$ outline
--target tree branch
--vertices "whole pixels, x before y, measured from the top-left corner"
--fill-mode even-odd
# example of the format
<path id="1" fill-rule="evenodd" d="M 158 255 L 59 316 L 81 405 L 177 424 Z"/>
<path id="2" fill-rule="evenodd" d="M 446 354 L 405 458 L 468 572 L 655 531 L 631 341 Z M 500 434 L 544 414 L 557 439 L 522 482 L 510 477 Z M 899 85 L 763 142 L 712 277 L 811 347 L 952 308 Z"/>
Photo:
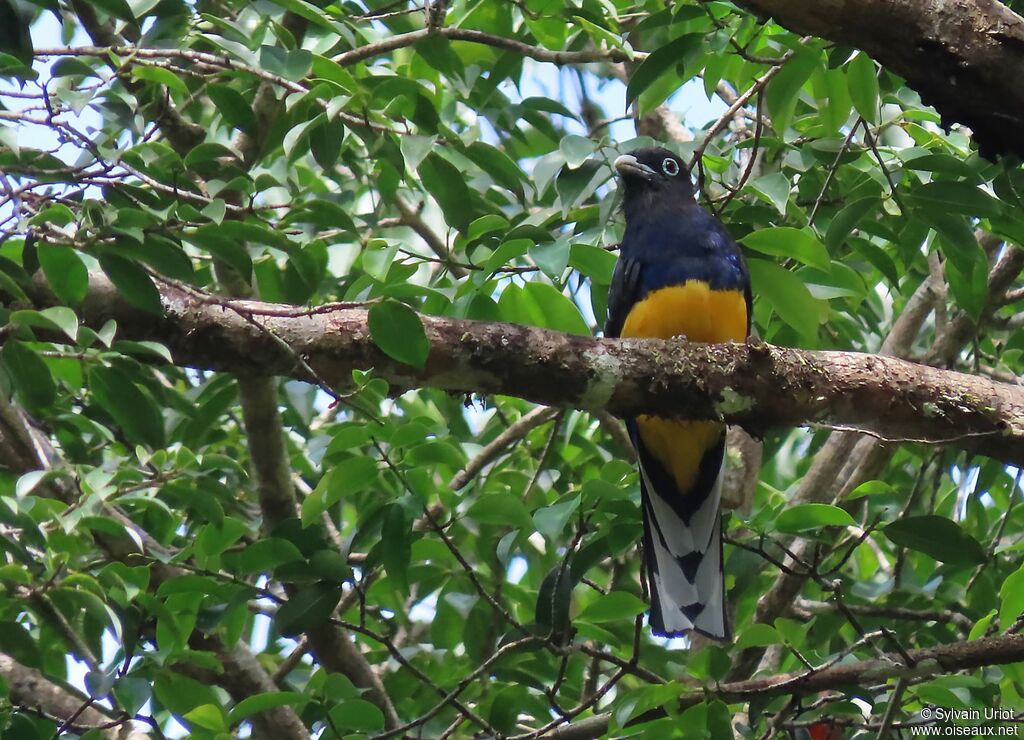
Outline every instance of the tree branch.
<path id="1" fill-rule="evenodd" d="M 694 419 L 720 419 L 758 434 L 777 426 L 821 424 L 862 431 L 890 440 L 950 445 L 1015 464 L 1024 464 L 1024 391 L 1018 386 L 887 357 L 850 352 L 795 350 L 761 343 L 706 345 L 681 340 L 604 340 L 558 333 L 524 326 L 422 316 L 431 351 L 424 369 L 415 369 L 389 358 L 371 339 L 365 309 L 347 309 L 315 314 L 263 303 L 204 297 L 169 286 L 162 289 L 165 313 L 159 320 L 127 305 L 105 278 L 94 277 L 82 311 L 83 321 L 94 326 L 114 317 L 125 338 L 155 340 L 166 344 L 180 364 L 227 371 L 259 369 L 263 372 L 343 386 L 350 382 L 352 369 L 372 368 L 398 391 L 426 386 L 450 391 L 514 395 L 537 403 L 608 411 L 624 417 L 657 410 L 660 415 Z M 54 301 L 44 295 L 36 297 L 39 305 Z M 304 364 L 316 371 L 315 379 L 302 369 Z"/>
<path id="2" fill-rule="evenodd" d="M 72 688 L 55 683 L 36 669 L 23 665 L 7 655 L 0 654 L 0 674 L 8 685 L 10 704 L 28 709 L 40 710 L 49 716 L 66 721 L 74 717 L 69 729 L 104 726 L 109 726 L 114 716 L 101 706 L 89 706 L 89 698 Z M 119 726 L 100 731 L 104 737 L 115 740 L 120 734 Z"/>
<path id="3" fill-rule="evenodd" d="M 925 610 L 869 604 L 846 604 L 845 608 L 854 614 L 888 620 L 931 621 L 952 623 L 966 632 L 973 627 L 974 621 L 964 614 L 950 610 Z M 833 602 L 826 602 L 798 599 L 791 607 L 796 614 L 810 616 L 816 614 L 837 612 L 839 607 Z"/>
<path id="4" fill-rule="evenodd" d="M 297 515 L 298 502 L 292 480 L 292 471 L 284 437 L 284 427 L 278 407 L 277 382 L 263 373 L 253 374 L 250 369 L 236 368 L 249 456 L 258 491 L 259 503 L 267 533 L 283 521 Z M 374 672 L 347 630 L 327 622 L 308 629 L 306 634 L 311 650 L 318 661 L 326 670 L 343 674 L 356 686 L 366 692 L 367 698 L 381 710 L 388 728 L 399 724 L 398 715 L 380 679 Z M 276 93 L 275 82 L 266 79 L 259 87 L 253 105 L 254 116 L 261 124 L 253 136 L 243 132 L 236 140 L 236 147 L 248 167 L 252 167 L 264 147 L 266 134 L 271 128 L 283 105 Z M 226 290 L 234 296 L 248 297 L 252 292 L 246 276 L 241 276 L 224 262 L 217 262 L 215 269 Z M 285 14 L 284 21 L 295 38 L 302 39 L 307 21 L 290 12 Z M 292 584 L 284 584 L 290 596 L 297 592 Z M 239 198 L 238 192 L 229 192 L 228 200 Z M 262 335 L 274 341 L 277 336 L 264 331 Z M 259 324 L 250 323 L 250 327 L 260 330 Z M 309 366 L 300 362 L 308 375 Z"/>
<path id="5" fill-rule="evenodd" d="M 333 61 L 344 66 L 410 46 L 431 36 L 438 36 L 452 40 L 486 45 L 520 54 L 538 61 L 562 65 L 598 62 L 624 62 L 630 57 L 620 49 L 573 51 L 554 51 L 509 38 L 475 30 L 451 27 L 439 27 L 422 29 L 392 36 L 342 53 L 334 57 Z M 634 52 L 634 59 L 639 61 L 647 57 L 646 53 Z"/>
<path id="6" fill-rule="evenodd" d="M 1024 141 L 1019 134 L 1024 124 L 1024 89 L 1006 71 L 1024 66 L 1024 20 L 998 0 L 871 0 L 824 2 L 817 0 L 736 0 L 738 5 L 763 16 L 771 16 L 780 24 L 799 34 L 809 34 L 862 49 L 904 79 L 921 94 L 923 100 L 941 112 L 944 123 L 961 122 L 971 128 L 984 154 L 1024 154 Z"/>
<path id="7" fill-rule="evenodd" d="M 1007 664 L 1024 660 L 1024 635 L 1005 635 L 906 651 L 906 656 L 893 652 L 875 659 L 831 665 L 825 668 L 726 683 L 682 694 L 679 699 L 679 710 L 684 709 L 713 697 L 728 703 L 744 702 L 756 697 L 761 698 L 782 695 L 805 696 L 829 690 L 842 690 L 852 686 L 883 682 L 895 678 L 924 678 L 941 672 L 948 673 L 986 666 Z M 586 731 L 574 731 L 572 724 L 557 729 L 550 737 L 581 739 L 599 737 L 607 732 L 610 715 L 604 714 L 584 719 L 578 724 L 585 727 Z M 638 717 L 633 721 L 648 721 L 665 716 L 665 710 L 658 708 Z"/>
<path id="8" fill-rule="evenodd" d="M 467 465 L 454 476 L 449 487 L 453 490 L 459 490 L 468 484 L 486 465 L 503 452 L 511 445 L 519 441 L 534 428 L 541 425 L 554 418 L 558 413 L 560 409 L 538 406 L 525 414 L 498 435 L 467 463 Z"/>

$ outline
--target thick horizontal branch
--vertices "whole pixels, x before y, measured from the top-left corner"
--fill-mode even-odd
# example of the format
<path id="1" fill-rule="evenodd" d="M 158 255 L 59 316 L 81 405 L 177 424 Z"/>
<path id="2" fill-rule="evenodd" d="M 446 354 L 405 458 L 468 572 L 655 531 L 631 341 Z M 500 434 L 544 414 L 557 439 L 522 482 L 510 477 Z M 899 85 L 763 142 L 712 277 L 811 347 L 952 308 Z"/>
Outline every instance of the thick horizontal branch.
<path id="1" fill-rule="evenodd" d="M 94 706 L 88 697 L 71 687 L 53 682 L 36 669 L 22 665 L 8 655 L 0 654 L 0 677 L 6 682 L 10 703 L 17 707 L 42 711 L 45 715 L 64 721 L 69 721 L 69 728 L 108 728 L 101 730 L 101 736 L 113 739 L 119 735 L 119 729 L 111 724 L 112 714 L 100 706 Z"/>
<path id="2" fill-rule="evenodd" d="M 759 435 L 774 427 L 813 424 L 855 429 L 891 440 L 950 445 L 1019 465 L 1024 464 L 1024 387 L 880 356 L 851 352 L 795 350 L 760 343 L 707 345 L 675 340 L 612 340 L 570 335 L 526 326 L 422 316 L 431 351 L 424 367 L 418 370 L 388 357 L 371 340 L 365 309 L 344 307 L 308 309 L 248 301 L 229 301 L 174 287 L 162 287 L 165 315 L 159 320 L 126 304 L 105 278 L 94 277 L 82 313 L 83 320 L 94 327 L 114 318 L 123 337 L 163 342 L 178 363 L 201 368 L 284 375 L 345 388 L 353 370 L 372 368 L 397 391 L 428 386 L 453 392 L 513 395 L 546 405 L 608 411 L 621 417 L 653 412 L 676 418 L 724 420 Z"/>
<path id="3" fill-rule="evenodd" d="M 1024 20 L 999 0 L 835 0 L 737 0 L 737 4 L 760 15 L 772 17 L 780 24 L 800 34 L 809 34 L 862 49 L 894 72 L 904 77 L 926 102 L 938 109 L 947 125 L 957 121 L 971 127 L 983 151 L 992 154 L 1024 154 L 1024 139 L 1019 135 L 1024 125 L 1024 88 L 1008 70 L 1021 69 L 1024 64 Z"/>
<path id="4" fill-rule="evenodd" d="M 923 678 L 940 673 L 949 673 L 986 666 L 1008 664 L 1024 660 L 1024 635 L 1012 634 L 907 651 L 905 656 L 895 653 L 871 660 L 842 663 L 821 669 L 720 684 L 716 687 L 684 694 L 679 698 L 680 708 L 688 707 L 712 697 L 731 703 L 748 701 L 755 697 L 767 697 L 781 695 L 812 695 L 823 691 L 862 686 L 869 683 L 881 683 L 894 678 Z M 610 715 L 597 715 L 557 729 L 549 737 L 568 738 L 600 737 L 607 732 Z M 648 720 L 664 716 L 664 710 L 658 709 L 648 713 L 639 719 Z"/>

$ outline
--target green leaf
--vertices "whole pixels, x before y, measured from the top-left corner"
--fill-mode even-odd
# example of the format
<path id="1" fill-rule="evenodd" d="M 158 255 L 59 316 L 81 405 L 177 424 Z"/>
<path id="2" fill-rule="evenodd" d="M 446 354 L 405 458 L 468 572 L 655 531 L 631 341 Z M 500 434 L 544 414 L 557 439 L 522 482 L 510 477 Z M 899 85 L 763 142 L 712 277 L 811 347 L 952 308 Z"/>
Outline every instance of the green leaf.
<path id="1" fill-rule="evenodd" d="M 559 281 L 568 264 L 570 252 L 570 245 L 564 237 L 554 241 L 535 245 L 529 251 L 530 257 L 547 277 L 555 281 Z"/>
<path id="2" fill-rule="evenodd" d="M 189 91 L 188 87 L 179 77 L 169 70 L 161 67 L 137 66 L 132 68 L 132 77 L 157 83 L 184 95 L 188 95 Z"/>
<path id="3" fill-rule="evenodd" d="M 240 551 L 225 553 L 223 557 L 225 565 L 232 570 L 245 574 L 262 573 L 270 572 L 279 566 L 299 560 L 303 560 L 302 554 L 293 542 L 277 537 L 272 537 L 258 540 L 248 545 Z"/>
<path id="4" fill-rule="evenodd" d="M 843 207 L 833 218 L 828 227 L 825 237 L 825 246 L 830 252 L 838 249 L 861 221 L 870 213 L 879 207 L 880 201 L 878 197 L 868 196 L 854 201 Z"/>
<path id="5" fill-rule="evenodd" d="M 971 178 L 975 176 L 975 172 L 965 163 L 961 157 L 942 153 L 932 153 L 907 159 L 904 165 L 907 169 L 940 173 L 952 175 L 958 178 Z"/>
<path id="6" fill-rule="evenodd" d="M 759 178 L 750 183 L 751 188 L 772 203 L 782 216 L 785 216 L 792 186 L 788 178 L 781 173 L 773 173 Z"/>
<path id="7" fill-rule="evenodd" d="M 287 691 L 274 691 L 254 694 L 245 698 L 237 703 L 230 711 L 230 721 L 235 723 L 249 716 L 282 706 L 293 706 L 302 705 L 309 702 L 310 698 L 299 692 Z"/>
<path id="8" fill-rule="evenodd" d="M 666 683 L 650 684 L 624 692 L 621 700 L 617 701 L 614 716 L 615 725 L 624 729 L 632 719 L 657 707 L 670 706 L 678 701 L 679 695 L 685 691 L 685 687 L 677 681 L 671 681 Z M 699 727 L 703 730 L 707 724 L 703 711 L 701 717 L 686 716 L 690 723 L 679 726 Z M 658 731 L 652 727 L 653 732 L 642 733 L 643 737 L 672 736 L 672 729 L 659 735 Z M 628 733 L 612 732 L 611 736 L 620 736 Z M 720 737 L 707 735 L 702 732 L 701 737 Z M 673 724 L 677 721 L 673 719 L 669 721 Z M 646 728 L 651 726 L 639 725 Z"/>
<path id="9" fill-rule="evenodd" d="M 6 58 L 1 66 L 7 68 L 17 68 L 19 62 L 26 67 L 31 67 L 33 59 L 33 47 L 31 35 L 29 29 L 33 19 L 33 13 L 31 7 L 14 0 L 1 0 L 0 5 L 0 13 L 4 22 L 4 27 L 0 35 L 0 50 Z"/>
<path id="10" fill-rule="evenodd" d="M 225 122 L 235 128 L 247 133 L 253 133 L 256 129 L 256 118 L 248 101 L 240 92 L 225 84 L 210 83 L 206 89 L 207 94 L 217 108 Z"/>
<path id="11" fill-rule="evenodd" d="M 159 292 L 148 274 L 138 264 L 118 256 L 108 253 L 99 255 L 100 266 L 127 302 L 139 309 L 158 316 L 162 315 L 163 311 Z"/>
<path id="12" fill-rule="evenodd" d="M 755 623 L 743 631 L 739 636 L 734 647 L 738 650 L 752 647 L 768 647 L 774 645 L 781 644 L 783 641 L 775 628 L 767 624 L 759 623 Z"/>
<path id="13" fill-rule="evenodd" d="M 394 581 L 400 591 L 404 594 L 409 592 L 408 573 L 411 556 L 411 532 L 405 509 L 399 504 L 393 504 L 387 507 L 382 524 L 381 537 L 381 553 L 382 563 L 390 579 Z"/>
<path id="14" fill-rule="evenodd" d="M 226 204 L 224 200 L 220 198 L 216 198 L 202 208 L 200 212 L 203 216 L 209 219 L 217 225 L 221 225 L 226 214 Z"/>
<path id="15" fill-rule="evenodd" d="M 590 139 L 586 137 L 574 134 L 570 134 L 562 138 L 559 148 L 568 166 L 573 169 L 577 168 L 593 154 L 597 148 L 596 144 Z"/>
<path id="16" fill-rule="evenodd" d="M 418 172 L 425 188 L 438 203 L 444 213 L 446 221 L 461 232 L 465 232 L 471 220 L 472 212 L 469 206 L 471 202 L 470 193 L 463 173 L 448 161 L 435 153 L 430 153 L 418 167 Z"/>
<path id="17" fill-rule="evenodd" d="M 489 524 L 517 528 L 527 531 L 533 531 L 533 521 L 520 498 L 512 494 L 503 493 L 481 496 L 471 505 L 467 512 L 468 517 L 482 524 Z"/>
<path id="18" fill-rule="evenodd" d="M 134 24 L 136 20 L 130 7 L 125 0 L 91 0 L 91 4 L 95 5 L 108 14 L 114 17 Z"/>
<path id="19" fill-rule="evenodd" d="M 554 639 L 561 640 L 568 632 L 571 625 L 570 605 L 574 584 L 572 565 L 563 561 L 556 564 L 545 576 L 538 591 L 535 609 L 535 621 L 537 625 L 548 630 Z"/>
<path id="20" fill-rule="evenodd" d="M 739 240 L 743 245 L 760 253 L 775 256 L 791 258 L 826 271 L 830 268 L 831 262 L 828 252 L 814 234 L 807 229 L 798 229 L 790 227 L 771 227 L 754 231 Z"/>
<path id="21" fill-rule="evenodd" d="M 763 260 L 749 260 L 748 267 L 750 272 L 754 295 L 760 300 L 766 300 L 782 320 L 791 326 L 812 344 L 816 342 L 819 319 L 822 309 L 822 304 L 812 296 L 802 281 L 793 273 Z"/>
<path id="22" fill-rule="evenodd" d="M 781 532 L 796 533 L 832 526 L 857 526 L 857 522 L 844 509 L 828 504 L 813 503 L 792 506 L 783 511 L 775 520 L 775 529 Z"/>
<path id="23" fill-rule="evenodd" d="M 935 210 L 918 210 L 914 212 L 937 233 L 944 254 L 952 265 L 965 277 L 970 277 L 977 265 L 983 265 L 986 258 L 977 240 L 967 217 L 953 213 Z"/>
<path id="24" fill-rule="evenodd" d="M 847 242 L 854 252 L 879 271 L 889 284 L 895 286 L 899 284 L 901 279 L 901 274 L 891 256 L 881 247 L 863 238 L 857 237 L 848 237 Z"/>
<path id="25" fill-rule="evenodd" d="M 1003 582 L 1000 588 L 1000 606 L 999 610 L 1000 630 L 1005 631 L 1011 627 L 1024 611 L 1024 565 L 1009 575 Z"/>
<path id="26" fill-rule="evenodd" d="M 47 365 L 34 351 L 18 340 L 8 339 L 0 351 L 0 357 L 20 399 L 27 409 L 34 412 L 47 408 L 55 401 L 57 388 Z"/>
<path id="27" fill-rule="evenodd" d="M 531 697 L 527 688 L 523 685 L 511 684 L 498 689 L 494 692 L 487 717 L 488 722 L 500 735 L 506 737 L 514 734 L 515 727 L 524 706 L 529 706 Z"/>
<path id="28" fill-rule="evenodd" d="M 416 171 L 419 166 L 432 149 L 435 141 L 434 137 L 428 136 L 407 135 L 400 137 L 399 143 L 402 156 L 407 168 L 411 171 Z"/>
<path id="29" fill-rule="evenodd" d="M 857 112 L 869 123 L 876 123 L 878 119 L 878 107 L 879 89 L 875 64 L 871 58 L 863 52 L 858 52 L 847 65 L 849 95 Z"/>
<path id="30" fill-rule="evenodd" d="M 193 243 L 196 247 L 225 262 L 237 271 L 247 282 L 250 278 L 253 270 L 252 261 L 244 245 L 237 240 L 223 233 L 221 227 L 213 225 L 204 225 L 198 229 L 185 235 L 186 241 Z"/>
<path id="31" fill-rule="evenodd" d="M 968 636 L 968 640 L 975 640 L 985 636 L 990 625 L 997 615 L 997 611 L 993 609 L 987 614 L 977 621 L 972 628 Z M 1023 593 L 1024 589 L 1012 593 L 1011 597 L 1016 597 L 1017 593 Z M 1024 584 L 1014 584 L 1020 590 Z"/>
<path id="32" fill-rule="evenodd" d="M 300 81 L 308 74 L 312 67 L 312 55 L 309 51 L 302 49 L 286 50 L 278 47 L 262 46 L 260 50 L 260 66 L 266 71 L 285 78 L 294 82 Z"/>
<path id="33" fill-rule="evenodd" d="M 125 250 L 125 255 L 151 266 L 158 272 L 168 277 L 179 280 L 189 282 L 194 279 L 194 272 L 192 262 L 179 244 L 158 234 L 151 234 L 140 244 L 133 245 L 132 250 Z"/>
<path id="34" fill-rule="evenodd" d="M 969 183 L 949 181 L 932 181 L 918 187 L 912 191 L 913 199 L 918 206 L 937 214 L 944 214 L 951 212 L 980 217 L 999 216 L 1003 210 L 1001 203 L 983 190 Z"/>
<path id="35" fill-rule="evenodd" d="M 800 47 L 769 82 L 765 91 L 767 105 L 773 128 L 781 134 L 787 129 L 794 112 L 800 90 L 820 62 L 820 54 L 812 49 Z"/>
<path id="36" fill-rule="evenodd" d="M 383 352 L 395 360 L 417 368 L 423 368 L 430 352 L 430 343 L 419 315 L 405 304 L 392 300 L 387 300 L 370 307 L 368 315 L 368 324 L 372 339 Z"/>
<path id="37" fill-rule="evenodd" d="M 75 250 L 69 247 L 54 245 L 40 246 L 37 252 L 40 264 L 49 285 L 58 298 L 69 305 L 78 306 L 84 299 L 88 290 L 88 271 L 84 263 Z"/>
<path id="38" fill-rule="evenodd" d="M 586 244 L 572 244 L 570 248 L 569 265 L 596 283 L 610 286 L 614 270 L 616 259 L 615 255 L 606 249 Z"/>
<path id="39" fill-rule="evenodd" d="M 503 216 L 496 214 L 487 214 L 476 219 L 470 224 L 467 234 L 467 238 L 471 240 L 490 234 L 498 232 L 503 233 L 508 231 L 510 227 L 509 221 Z"/>
<path id="40" fill-rule="evenodd" d="M 218 706 L 211 704 L 205 704 L 196 707 L 183 715 L 183 718 L 189 726 L 193 726 L 217 732 L 222 732 L 228 729 L 225 716 L 222 709 Z"/>
<path id="41" fill-rule="evenodd" d="M 351 578 L 352 574 L 345 557 L 336 550 L 329 549 L 315 551 L 310 557 L 308 565 L 310 573 L 319 577 L 323 580 L 333 580 L 339 582 Z"/>
<path id="42" fill-rule="evenodd" d="M 846 500 L 852 500 L 866 496 L 881 495 L 893 495 L 895 492 L 892 486 L 884 481 L 878 480 L 870 480 L 860 484 L 846 496 Z"/>
<path id="43" fill-rule="evenodd" d="M 705 42 L 704 34 L 693 33 L 684 35 L 653 51 L 631 74 L 627 85 L 626 96 L 626 107 L 635 100 L 660 77 L 670 70 L 674 70 L 686 57 L 696 50 L 700 49 Z"/>
<path id="44" fill-rule="evenodd" d="M 161 703 L 171 711 L 183 716 L 188 712 L 205 704 L 212 704 L 217 707 L 218 696 L 214 687 L 202 684 L 195 680 L 170 671 L 157 672 L 154 682 L 154 692 Z"/>
<path id="45" fill-rule="evenodd" d="M 643 600 L 630 593 L 621 591 L 614 591 L 600 596 L 590 604 L 579 614 L 578 619 L 598 623 L 628 620 L 645 611 L 647 607 Z"/>
<path id="46" fill-rule="evenodd" d="M 355 94 L 359 91 L 360 85 L 348 70 L 330 59 L 315 53 L 312 60 L 312 70 L 315 77 L 332 82 L 350 94 Z"/>
<path id="47" fill-rule="evenodd" d="M 957 304 L 975 319 L 979 318 L 984 308 L 988 295 L 988 282 L 983 253 L 979 246 L 976 250 L 976 256 L 977 260 L 966 272 L 961 269 L 961 264 L 951 256 L 960 250 L 954 249 L 944 249 L 943 252 L 950 257 L 946 265 L 945 273 L 950 293 L 956 300 Z M 944 240 L 944 246 L 948 243 Z"/>
<path id="48" fill-rule="evenodd" d="M 474 142 L 465 150 L 464 154 L 485 172 L 499 185 L 515 194 L 521 201 L 524 197 L 523 183 L 526 179 L 525 175 L 513 159 L 506 152 L 483 142 Z"/>
<path id="49" fill-rule="evenodd" d="M 328 170 L 334 166 L 340 155 L 345 131 L 345 127 L 340 117 L 333 120 L 325 120 L 310 129 L 309 134 L 309 142 L 311 151 L 315 160 L 323 169 Z"/>
<path id="50" fill-rule="evenodd" d="M 121 706 L 130 714 L 137 714 L 147 702 L 152 699 L 153 691 L 152 682 L 130 675 L 119 679 L 114 688 L 114 694 Z"/>
<path id="51" fill-rule="evenodd" d="M 274 617 L 274 623 L 278 631 L 285 637 L 296 637 L 311 629 L 326 624 L 342 596 L 339 584 L 319 583 L 298 589 L 279 609 Z"/>
<path id="52" fill-rule="evenodd" d="M 484 262 L 482 266 L 487 272 L 493 272 L 504 266 L 512 263 L 518 258 L 527 253 L 530 248 L 534 245 L 532 241 L 528 239 L 510 239 L 502 243 Z"/>
<path id="53" fill-rule="evenodd" d="M 303 0 L 273 0 L 275 4 L 317 25 L 334 36 L 339 34 L 339 32 L 343 27 L 335 23 L 314 4 Z"/>
<path id="54" fill-rule="evenodd" d="M 96 76 L 96 70 L 85 61 L 72 57 L 63 57 L 55 62 L 51 68 L 51 73 L 54 77 L 73 76 L 91 77 Z"/>
<path id="55" fill-rule="evenodd" d="M 572 15 L 572 21 L 583 27 L 599 46 L 602 40 L 607 43 L 609 47 L 619 49 L 626 53 L 630 61 L 634 59 L 632 49 L 620 36 L 602 27 L 579 15 Z"/>
<path id="56" fill-rule="evenodd" d="M 334 727 L 359 733 L 374 733 L 384 730 L 384 716 L 380 709 L 370 702 L 363 699 L 353 698 L 345 701 L 331 709 L 329 714 Z"/>
<path id="57" fill-rule="evenodd" d="M 539 509 L 533 513 L 533 521 L 537 531 L 552 540 L 558 540 L 566 535 L 568 523 L 580 505 L 581 497 L 578 495 L 550 506 Z"/>
<path id="58" fill-rule="evenodd" d="M 94 400 L 110 414 L 133 443 L 146 445 L 155 449 L 165 446 L 164 417 L 161 408 L 150 396 L 139 388 L 128 374 L 116 366 L 98 365 L 91 368 L 89 372 L 89 384 Z"/>
<path id="59" fill-rule="evenodd" d="M 69 308 L 58 306 L 44 309 L 40 311 L 28 310 L 14 311 L 10 317 L 11 323 L 19 326 L 36 327 L 50 331 L 57 330 L 61 331 L 73 341 L 77 339 L 78 333 L 78 319 L 76 314 Z"/>
<path id="60" fill-rule="evenodd" d="M 538 308 L 543 319 L 540 325 L 551 329 L 589 337 L 591 333 L 579 310 L 571 300 L 552 285 L 536 281 L 530 281 L 523 289 L 526 296 Z"/>
<path id="61" fill-rule="evenodd" d="M 302 503 L 302 522 L 305 527 L 315 523 L 323 512 L 345 497 L 364 489 L 376 480 L 378 475 L 377 463 L 373 458 L 362 456 L 349 458 L 335 465 L 328 473 L 323 476 L 315 488 Z"/>
<path id="62" fill-rule="evenodd" d="M 39 644 L 25 625 L 14 621 L 0 620 L 0 650 L 24 665 L 35 668 L 40 666 L 41 657 Z"/>
<path id="63" fill-rule="evenodd" d="M 896 545 L 923 553 L 936 560 L 956 565 L 982 564 L 986 559 L 985 551 L 974 537 L 964 532 L 958 524 L 947 518 L 934 515 L 905 517 L 887 525 L 883 531 L 888 538 Z"/>

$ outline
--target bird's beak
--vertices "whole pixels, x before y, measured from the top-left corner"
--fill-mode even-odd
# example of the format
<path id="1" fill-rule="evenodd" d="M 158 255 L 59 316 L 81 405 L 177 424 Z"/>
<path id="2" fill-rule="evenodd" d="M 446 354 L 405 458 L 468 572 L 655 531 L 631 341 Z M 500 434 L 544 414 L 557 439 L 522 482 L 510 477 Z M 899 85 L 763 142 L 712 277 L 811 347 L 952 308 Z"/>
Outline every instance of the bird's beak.
<path id="1" fill-rule="evenodd" d="M 625 154 L 618 157 L 613 164 L 614 169 L 623 177 L 638 177 L 644 180 L 651 180 L 656 174 L 655 170 L 641 163 L 632 155 Z"/>

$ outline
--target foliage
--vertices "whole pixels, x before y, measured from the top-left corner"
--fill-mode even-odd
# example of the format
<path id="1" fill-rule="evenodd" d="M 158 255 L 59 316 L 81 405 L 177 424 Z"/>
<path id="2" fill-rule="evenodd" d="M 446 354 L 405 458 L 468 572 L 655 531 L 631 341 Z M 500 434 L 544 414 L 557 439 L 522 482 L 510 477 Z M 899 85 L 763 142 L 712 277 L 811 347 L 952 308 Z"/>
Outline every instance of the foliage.
<path id="1" fill-rule="evenodd" d="M 725 2 L 452 2 L 437 32 L 402 39 L 424 28 L 424 13 L 406 3 L 103 0 L 91 4 L 39 1 L 39 25 L 59 12 L 66 52 L 36 46 L 37 73 L 23 66 L 24 39 L 0 57 L 0 178 L 2 378 L 6 398 L 0 456 L 0 652 L 61 682 L 75 661 L 86 666 L 85 688 L 112 718 L 138 715 L 167 730 L 172 716 L 195 738 L 226 736 L 264 710 L 292 707 L 310 731 L 333 737 L 396 730 L 380 701 L 319 652 L 298 662 L 315 630 L 346 627 L 381 681 L 400 722 L 425 736 L 535 733 L 560 722 L 609 712 L 612 733 L 643 713 L 653 737 L 727 737 L 734 718 L 759 737 L 778 713 L 787 724 L 829 715 L 877 725 L 894 693 L 870 684 L 834 693 L 804 712 L 784 695 L 676 706 L 680 693 L 724 680 L 744 647 L 778 647 L 771 674 L 973 637 L 1012 627 L 1021 609 L 1017 472 L 991 461 L 911 444 L 878 448 L 875 463 L 828 480 L 850 495 L 786 508 L 830 431 L 794 429 L 766 439 L 759 487 L 751 505 L 727 515 L 726 569 L 738 643 L 693 650 L 650 637 L 637 618 L 645 609 L 637 545 L 641 528 L 637 475 L 609 422 L 567 409 L 524 431 L 458 491 L 449 482 L 530 407 L 516 398 L 455 398 L 425 390 L 390 398 L 382 381 L 360 373 L 336 403 L 315 384 L 283 379 L 276 388 L 290 478 L 300 500 L 292 518 L 269 515 L 250 433 L 277 438 L 280 429 L 256 424 L 234 377 L 176 366 L 163 346 L 122 339 L 117 324 L 86 308 L 90 272 L 105 274 L 127 302 L 160 320 L 160 293 L 174 284 L 210 298 L 236 294 L 304 307 L 340 301 L 370 306 L 370 331 L 390 357 L 421 366 L 429 350 L 417 314 L 515 322 L 586 335 L 599 329 L 621 229 L 610 163 L 618 153 L 651 141 L 612 123 L 626 94 L 642 115 L 706 94 L 720 112 L 753 91 L 728 119 L 683 121 L 694 139 L 669 144 L 696 164 L 703 198 L 746 249 L 754 284 L 755 330 L 766 342 L 875 352 L 911 296 L 931 273 L 945 273 L 940 305 L 904 354 L 1004 379 L 1020 373 L 1024 340 L 988 283 L 991 261 L 1024 235 L 1021 168 L 979 157 L 966 130 L 947 130 L 911 89 L 864 54 L 763 23 Z M 1021 668 L 1011 664 L 966 675 L 936 675 L 895 694 L 901 717 L 927 706 L 1020 706 Z M 771 587 L 793 533 L 817 543 L 796 608 L 755 625 L 757 599 Z M 279 688 L 241 693 L 221 666 L 236 644 L 249 648 Z M 50 737 L 58 723 L 10 695 L 0 721 L 12 737 Z M 951 328 L 979 325 L 938 357 Z M 39 305 L 37 273 L 51 286 L 56 306 Z M 564 91 L 559 99 L 525 92 L 546 84 Z M 450 29 L 482 32 L 470 41 Z M 888 638 L 862 639 L 882 626 Z"/>

